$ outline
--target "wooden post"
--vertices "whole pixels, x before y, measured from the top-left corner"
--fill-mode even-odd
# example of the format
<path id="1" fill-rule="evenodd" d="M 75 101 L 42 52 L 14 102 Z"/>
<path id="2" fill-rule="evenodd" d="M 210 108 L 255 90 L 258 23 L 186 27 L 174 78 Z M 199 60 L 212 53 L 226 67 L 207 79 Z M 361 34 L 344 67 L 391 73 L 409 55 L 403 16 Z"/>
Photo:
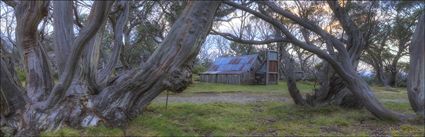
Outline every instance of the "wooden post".
<path id="1" fill-rule="evenodd" d="M 276 57 L 274 61 L 276 65 L 275 66 L 275 70 L 274 68 L 275 72 L 273 73 L 275 77 L 275 84 L 278 84 L 279 78 L 279 58 L 278 53 L 279 52 L 273 51 Z"/>
<path id="2" fill-rule="evenodd" d="M 169 91 L 167 89 L 166 94 L 167 92 L 166 97 L 166 110 L 168 107 L 168 103 Z"/>
<path id="3" fill-rule="evenodd" d="M 265 80 L 266 78 L 265 84 L 268 85 L 269 79 L 269 52 L 267 49 L 266 54 L 266 70 L 265 74 L 266 72 L 265 76 L 266 74 Z"/>

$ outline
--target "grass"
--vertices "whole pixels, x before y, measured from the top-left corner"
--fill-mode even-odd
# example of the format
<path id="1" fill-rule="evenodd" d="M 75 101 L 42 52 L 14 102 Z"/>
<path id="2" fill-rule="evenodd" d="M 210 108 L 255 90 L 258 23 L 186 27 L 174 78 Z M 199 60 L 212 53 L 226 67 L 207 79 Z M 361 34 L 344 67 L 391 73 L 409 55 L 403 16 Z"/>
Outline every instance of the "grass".
<path id="1" fill-rule="evenodd" d="M 196 82 L 188 87 L 184 92 L 186 93 L 190 93 L 211 92 L 224 93 L 233 92 L 238 92 L 259 93 L 284 93 L 286 94 L 288 92 L 284 92 L 287 88 L 286 82 L 282 81 L 281 80 L 278 84 L 274 85 L 234 85 L 224 84 Z M 306 93 L 306 92 L 310 92 L 313 88 L 314 87 L 314 83 L 308 82 L 303 82 L 297 85 L 300 91 Z"/>
<path id="2" fill-rule="evenodd" d="M 108 128 L 104 126 L 93 127 L 82 129 L 62 128 L 56 131 L 44 132 L 41 136 L 134 136 L 250 136 L 254 135 L 265 136 L 281 136 L 285 135 L 310 136 L 373 136 L 377 135 L 398 136 L 423 136 L 425 133 L 423 125 L 410 123 L 400 123 L 388 121 L 383 121 L 376 118 L 364 109 L 345 109 L 333 106 L 317 107 L 312 108 L 296 106 L 291 102 L 269 102 L 254 102 L 246 104 L 226 103 L 209 103 L 205 104 L 183 103 L 173 103 L 169 104 L 167 110 L 163 102 L 157 102 L 153 103 L 147 107 L 144 114 L 134 119 L 132 119 L 127 128 L 123 129 L 113 128 Z M 183 93 L 188 95 L 203 92 L 240 92 L 269 93 L 274 94 L 280 92 L 286 92 L 286 85 L 283 81 L 276 85 L 267 86 L 255 85 L 231 85 L 200 83 L 196 83 L 191 86 Z M 407 97 L 406 92 L 402 89 L 390 90 L 378 87 L 373 87 L 376 95 L 387 108 L 404 113 L 412 113 Z M 298 84 L 303 93 L 312 89 L 313 85 L 310 83 Z M 281 97 L 289 97 L 286 93 L 282 93 Z"/>

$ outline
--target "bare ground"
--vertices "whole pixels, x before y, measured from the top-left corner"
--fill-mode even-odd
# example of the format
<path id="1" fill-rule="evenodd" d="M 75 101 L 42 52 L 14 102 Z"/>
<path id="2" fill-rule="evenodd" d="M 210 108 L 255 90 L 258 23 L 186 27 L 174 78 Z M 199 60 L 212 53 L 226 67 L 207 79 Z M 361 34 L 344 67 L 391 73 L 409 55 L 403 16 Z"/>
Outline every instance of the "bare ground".
<path id="1" fill-rule="evenodd" d="M 204 92 L 202 93 L 196 93 L 188 95 L 181 96 L 178 94 L 169 95 L 168 100 L 169 103 L 194 103 L 198 104 L 209 103 L 239 103 L 243 104 L 250 103 L 266 101 L 281 102 L 286 102 L 291 100 L 281 95 L 262 93 L 245 93 L 241 92 L 229 93 L 218 93 L 208 92 Z M 154 100 L 154 102 L 165 102 L 166 100 L 166 95 L 161 95 Z"/>

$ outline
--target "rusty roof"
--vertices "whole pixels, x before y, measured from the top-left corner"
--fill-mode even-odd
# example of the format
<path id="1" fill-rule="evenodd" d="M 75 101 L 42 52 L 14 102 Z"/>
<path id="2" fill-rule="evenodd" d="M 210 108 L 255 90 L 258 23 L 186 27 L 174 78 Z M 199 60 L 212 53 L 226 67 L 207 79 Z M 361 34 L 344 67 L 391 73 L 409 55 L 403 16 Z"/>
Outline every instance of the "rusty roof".
<path id="1" fill-rule="evenodd" d="M 239 74 L 247 71 L 251 68 L 252 68 L 258 58 L 258 54 L 254 54 L 250 55 L 239 56 L 229 57 L 221 57 L 217 58 L 207 71 L 201 74 Z"/>

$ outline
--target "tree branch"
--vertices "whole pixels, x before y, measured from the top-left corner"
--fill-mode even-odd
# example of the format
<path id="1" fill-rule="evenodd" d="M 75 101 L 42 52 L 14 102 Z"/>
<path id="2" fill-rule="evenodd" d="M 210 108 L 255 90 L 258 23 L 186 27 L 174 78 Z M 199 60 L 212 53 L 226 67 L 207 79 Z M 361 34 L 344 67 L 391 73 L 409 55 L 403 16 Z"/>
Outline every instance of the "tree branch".
<path id="1" fill-rule="evenodd" d="M 97 32 L 100 28 L 102 22 L 105 21 L 109 13 L 111 6 L 113 2 L 109 1 L 95 1 L 91 10 L 89 17 L 88 24 L 80 31 L 80 35 L 75 39 L 73 44 L 72 49 L 70 56 L 67 61 L 64 71 L 58 84 L 55 85 L 47 101 L 39 108 L 44 109 L 49 108 L 54 106 L 60 99 L 64 98 L 65 92 L 69 87 L 71 83 L 74 76 L 77 64 L 81 55 L 86 44 Z"/>
<path id="2" fill-rule="evenodd" d="M 340 22 L 345 31 L 346 30 L 349 35 L 358 29 L 358 27 L 347 15 L 345 8 L 339 6 L 339 2 L 337 1 L 329 0 L 327 1 L 330 8 L 332 9 L 335 16 Z"/>
<path id="3" fill-rule="evenodd" d="M 17 109 L 23 109 L 28 102 L 30 102 L 30 101 L 27 95 L 25 95 L 24 89 L 18 84 L 16 82 L 11 74 L 13 73 L 8 70 L 10 69 L 6 66 L 8 66 L 4 60 L 3 57 L 0 57 L 0 76 L 1 74 L 0 81 L 0 99 L 2 99 L 2 101 L 0 101 L 1 105 L 0 112 L 1 115 L 9 115 L 7 114 L 12 113 Z"/>
<path id="4" fill-rule="evenodd" d="M 333 46 L 342 54 L 348 55 L 343 43 L 337 39 L 337 38 L 325 31 L 320 27 L 314 23 L 306 19 L 301 18 L 289 12 L 284 10 L 276 5 L 275 3 L 271 1 L 266 1 L 268 2 L 256 2 L 258 3 L 267 5 L 269 8 L 280 15 L 281 15 L 288 18 L 307 29 L 308 29 L 316 33 L 321 36 L 321 37 L 327 41 L 331 41 Z"/>
<path id="5" fill-rule="evenodd" d="M 15 0 L 2 0 L 3 2 L 12 7 L 17 7 L 15 6 L 19 4 L 19 1 Z"/>
<path id="6" fill-rule="evenodd" d="M 154 90 L 155 92 L 160 92 L 169 87 L 167 80 L 171 73 L 178 70 L 195 57 L 212 26 L 213 19 L 215 12 L 220 4 L 218 1 L 194 1 L 188 4 L 180 16 L 173 25 L 166 38 L 150 57 L 143 66 L 134 69 L 127 73 L 121 75 L 116 79 L 114 83 L 106 88 L 98 95 L 99 101 L 94 104 L 102 104 L 109 103 L 113 98 L 118 97 L 130 92 L 134 93 L 130 100 L 133 100 L 128 105 L 134 105 L 134 103 L 144 97 L 146 92 Z"/>
<path id="7" fill-rule="evenodd" d="M 73 9 L 72 4 L 73 6 L 72 1 L 53 1 L 53 16 L 54 20 L 53 25 L 54 29 L 55 55 L 56 60 L 58 69 L 58 75 L 61 77 L 64 71 L 67 59 L 69 56 L 73 45 L 74 39 L 73 23 L 72 13 Z M 76 11 L 75 8 L 74 11 Z"/>
<path id="8" fill-rule="evenodd" d="M 341 75 L 345 75 L 350 77 L 348 74 L 343 71 L 343 67 L 332 57 L 324 51 L 317 47 L 312 45 L 308 45 L 308 44 L 299 40 L 289 32 L 289 30 L 282 23 L 275 19 L 271 17 L 255 11 L 247 7 L 239 5 L 239 4 L 232 2 L 225 1 L 224 3 L 237 8 L 248 12 L 260 18 L 274 26 L 280 30 L 284 34 L 285 34 L 287 39 L 291 41 L 291 43 L 292 43 L 306 50 L 316 54 L 319 57 L 325 60 L 331 64 L 334 68 L 340 72 L 341 72 Z"/>
<path id="9" fill-rule="evenodd" d="M 16 40 L 17 46 L 24 50 L 24 61 L 26 72 L 27 93 L 32 100 L 33 101 L 39 101 L 44 100 L 51 90 L 53 86 L 53 82 L 48 61 L 47 56 L 43 48 L 40 43 L 39 33 L 37 28 L 43 18 L 45 18 L 48 13 L 48 9 L 49 1 L 21 1 L 15 6 L 16 26 Z"/>
<path id="10" fill-rule="evenodd" d="M 223 37 L 231 41 L 234 41 L 239 43 L 248 44 L 257 44 L 255 45 L 268 44 L 278 42 L 291 42 L 287 39 L 282 37 L 272 39 L 268 39 L 259 41 L 255 40 L 245 40 L 236 36 L 233 35 L 229 33 L 224 33 L 218 32 L 214 30 L 210 30 L 213 32 L 209 34 L 216 35 L 218 35 Z"/>
<path id="11" fill-rule="evenodd" d="M 83 28 L 84 27 L 81 22 L 78 15 L 78 9 L 77 11 L 78 7 L 77 9 L 77 3 L 74 3 L 73 6 L 73 14 L 75 19 L 75 23 L 79 28 Z"/>
<path id="12" fill-rule="evenodd" d="M 118 61 L 120 53 L 124 46 L 123 39 L 124 28 L 128 20 L 129 10 L 129 6 L 128 1 L 121 1 L 117 3 L 118 8 L 117 6 L 118 11 L 115 13 L 119 15 L 113 17 L 113 19 L 118 21 L 112 21 L 113 23 L 112 24 L 114 32 L 114 43 L 113 52 L 109 60 L 110 61 L 107 65 L 101 72 L 98 79 L 100 85 L 101 85 L 105 86 L 109 79 Z"/>

